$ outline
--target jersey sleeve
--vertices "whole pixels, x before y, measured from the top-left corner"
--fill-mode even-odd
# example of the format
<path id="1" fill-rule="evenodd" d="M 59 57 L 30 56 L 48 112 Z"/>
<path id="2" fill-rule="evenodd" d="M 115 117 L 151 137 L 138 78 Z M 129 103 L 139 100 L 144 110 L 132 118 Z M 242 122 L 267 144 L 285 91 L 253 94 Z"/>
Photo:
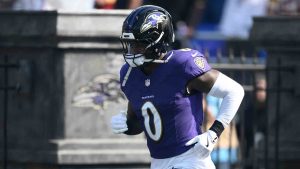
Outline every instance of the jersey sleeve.
<path id="1" fill-rule="evenodd" d="M 194 50 L 191 50 L 190 54 L 186 56 L 187 58 L 184 68 L 185 74 L 189 80 L 193 79 L 196 77 L 200 76 L 206 72 L 210 70 L 211 70 L 211 66 L 208 63 L 206 59 L 203 54 L 198 51 Z"/>

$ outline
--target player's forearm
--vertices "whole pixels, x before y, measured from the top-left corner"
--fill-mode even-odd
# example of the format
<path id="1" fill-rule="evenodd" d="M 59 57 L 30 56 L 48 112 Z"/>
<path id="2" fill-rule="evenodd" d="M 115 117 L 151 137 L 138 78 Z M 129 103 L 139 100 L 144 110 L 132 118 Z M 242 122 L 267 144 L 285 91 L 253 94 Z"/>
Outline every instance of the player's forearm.
<path id="1" fill-rule="evenodd" d="M 226 128 L 232 120 L 234 117 L 239 107 L 244 96 L 244 90 L 242 86 L 230 78 L 225 75 L 221 73 L 220 73 L 212 88 L 208 94 L 223 99 L 220 108 L 219 114 L 216 119 L 218 121 Z"/>

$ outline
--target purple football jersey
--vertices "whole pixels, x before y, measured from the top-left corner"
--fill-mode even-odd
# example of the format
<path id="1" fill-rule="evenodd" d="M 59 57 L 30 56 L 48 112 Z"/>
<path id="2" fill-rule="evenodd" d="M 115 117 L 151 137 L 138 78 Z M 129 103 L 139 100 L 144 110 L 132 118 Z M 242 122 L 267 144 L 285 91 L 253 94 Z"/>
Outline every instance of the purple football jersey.
<path id="1" fill-rule="evenodd" d="M 142 127 L 147 138 L 147 144 L 150 151 L 151 157 L 160 159 L 172 157 L 180 154 L 191 148 L 191 146 L 185 146 L 185 143 L 197 135 L 201 134 L 201 126 L 203 119 L 202 96 L 202 92 L 196 92 L 190 95 L 186 95 L 186 86 L 189 81 L 201 75 L 211 69 L 203 55 L 196 50 L 186 49 L 169 51 L 165 58 L 169 58 L 168 62 L 160 65 L 149 75 L 144 74 L 139 68 L 132 68 L 125 86 L 121 86 L 122 90 L 131 104 L 136 115 Z M 121 68 L 120 75 L 120 82 L 122 83 L 130 65 L 126 64 Z"/>

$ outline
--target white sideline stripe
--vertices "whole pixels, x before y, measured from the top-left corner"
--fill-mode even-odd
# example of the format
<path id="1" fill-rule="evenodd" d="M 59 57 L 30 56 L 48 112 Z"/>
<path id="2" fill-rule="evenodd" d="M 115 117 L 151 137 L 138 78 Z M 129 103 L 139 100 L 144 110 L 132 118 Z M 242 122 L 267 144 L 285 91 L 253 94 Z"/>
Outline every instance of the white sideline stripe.
<path id="1" fill-rule="evenodd" d="M 54 139 L 49 142 L 55 143 L 60 145 L 71 144 L 133 144 L 146 143 L 146 140 L 144 139 L 129 139 L 131 138 L 123 139 L 118 138 L 114 139 Z"/>
<path id="2" fill-rule="evenodd" d="M 106 154 L 110 155 L 127 154 L 149 154 L 149 151 L 147 149 L 141 150 L 124 149 L 118 150 L 106 149 L 102 149 L 104 150 L 60 150 L 57 152 L 56 152 L 59 156 L 64 155 L 108 155 Z"/>

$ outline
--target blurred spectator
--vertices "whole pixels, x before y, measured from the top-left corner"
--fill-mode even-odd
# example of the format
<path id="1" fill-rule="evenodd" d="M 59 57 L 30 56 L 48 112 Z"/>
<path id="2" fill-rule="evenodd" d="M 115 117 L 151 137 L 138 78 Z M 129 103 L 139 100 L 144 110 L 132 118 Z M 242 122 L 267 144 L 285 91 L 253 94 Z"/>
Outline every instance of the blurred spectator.
<path id="1" fill-rule="evenodd" d="M 17 10 L 57 10 L 76 11 L 85 11 L 93 9 L 94 0 L 15 0 L 15 2 L 13 5 L 12 9 Z"/>
<path id="2" fill-rule="evenodd" d="M 265 75 L 261 74 L 257 74 L 259 75 L 256 75 L 255 94 L 254 104 L 250 107 L 248 108 L 254 113 L 255 123 L 255 128 L 253 129 L 257 130 L 254 132 L 259 132 L 264 134 L 266 129 L 265 125 L 266 117 L 265 119 L 266 113 L 266 89 L 267 85 L 265 77 Z"/>
<path id="3" fill-rule="evenodd" d="M 99 9 L 134 9 L 142 5 L 143 4 L 143 0 L 95 0 L 95 3 L 94 8 Z"/>
<path id="4" fill-rule="evenodd" d="M 216 165 L 216 168 L 221 169 L 232 169 L 238 162 L 238 155 L 239 145 L 236 128 L 234 121 L 232 121 L 231 126 L 226 128 L 221 136 L 217 145 L 211 155 L 212 159 Z M 218 114 L 220 105 L 222 101 L 222 99 L 221 99 L 207 95 L 205 100 L 204 98 L 203 103 L 203 105 L 205 113 L 205 118 L 204 122 L 206 123 L 204 131 L 205 130 L 206 130 L 211 126 Z"/>
<path id="5" fill-rule="evenodd" d="M 0 0 L 0 10 L 7 10 L 11 9 L 13 5 L 15 0 Z"/>
<path id="6" fill-rule="evenodd" d="M 268 0 L 227 0 L 224 7 L 224 10 L 220 25 L 220 29 L 222 34 L 229 38 L 248 39 L 249 35 L 249 32 L 251 28 L 253 23 L 252 18 L 255 16 L 262 16 L 267 14 L 268 4 Z"/>
<path id="7" fill-rule="evenodd" d="M 256 74 L 255 81 L 254 98 L 252 99 L 247 99 L 249 100 L 247 106 L 246 104 L 244 121 L 245 125 L 243 128 L 244 128 L 245 138 L 245 150 L 244 154 L 246 157 L 246 159 L 253 159 L 254 151 L 255 148 L 262 145 L 263 143 L 264 137 L 266 130 L 266 94 L 266 85 L 267 87 L 265 76 L 264 74 Z M 251 168 L 251 165 L 247 167 Z"/>
<path id="8" fill-rule="evenodd" d="M 143 0 L 117 0 L 115 7 L 115 9 L 134 9 L 142 5 L 143 4 Z"/>
<path id="9" fill-rule="evenodd" d="M 116 0 L 95 0 L 95 3 L 94 8 L 99 9 L 114 9 L 116 2 Z"/>
<path id="10" fill-rule="evenodd" d="M 203 15 L 201 21 L 201 26 L 202 24 L 207 25 L 217 25 L 219 24 L 222 17 L 223 10 L 226 0 L 209 0 L 205 1 L 205 7 L 203 13 Z"/>
<path id="11" fill-rule="evenodd" d="M 94 1 L 96 0 L 45 0 L 46 2 L 47 7 L 46 8 L 50 10 L 57 10 L 74 11 L 78 12 L 83 11 L 87 11 L 93 9 Z"/>
<path id="12" fill-rule="evenodd" d="M 300 12 L 300 1 L 298 0 L 270 0 L 269 11 L 269 15 L 298 15 Z"/>
<path id="13" fill-rule="evenodd" d="M 191 48 L 195 48 L 208 56 L 213 56 L 214 58 L 217 54 L 218 51 L 220 55 L 222 53 L 221 52 L 225 50 L 225 45 L 224 36 L 220 33 L 219 28 L 219 24 L 222 17 L 223 10 L 226 0 L 205 0 L 207 1 L 203 1 L 203 9 L 200 17 L 197 24 L 197 30 L 194 35 L 194 39 L 192 39 L 191 43 L 193 47 Z"/>
<path id="14" fill-rule="evenodd" d="M 13 9 L 16 10 L 41 10 L 45 9 L 45 0 L 16 0 L 14 4 L 13 5 Z"/>

